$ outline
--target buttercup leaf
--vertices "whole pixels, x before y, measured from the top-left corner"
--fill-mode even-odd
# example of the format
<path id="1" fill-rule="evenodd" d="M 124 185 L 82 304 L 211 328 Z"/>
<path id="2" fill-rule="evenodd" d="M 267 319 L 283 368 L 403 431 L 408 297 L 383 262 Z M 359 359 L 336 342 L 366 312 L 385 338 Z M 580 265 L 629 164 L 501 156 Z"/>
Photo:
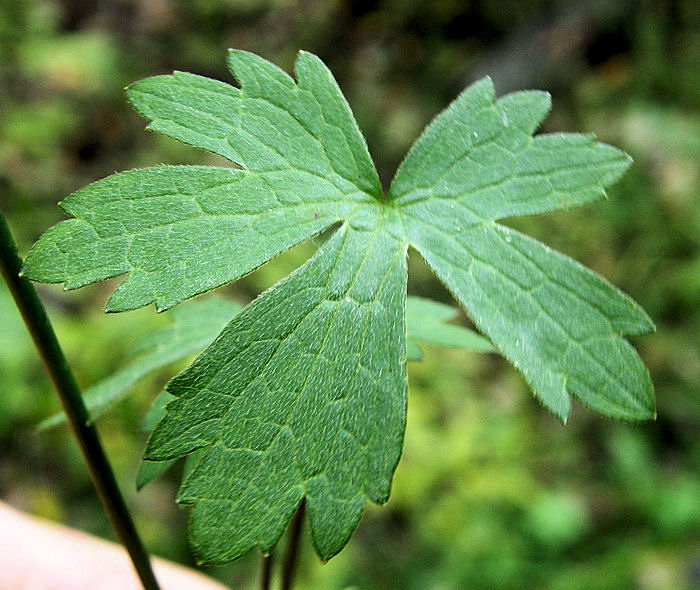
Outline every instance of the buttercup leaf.
<path id="1" fill-rule="evenodd" d="M 172 310 L 169 314 L 171 324 L 149 334 L 136 343 L 130 353 L 135 359 L 116 372 L 92 385 L 83 391 L 84 402 L 90 413 L 90 421 L 94 422 L 125 397 L 136 383 L 148 375 L 166 366 L 200 352 L 211 343 L 223 328 L 243 307 L 238 303 L 209 296 L 205 300 L 188 302 Z M 408 296 L 406 304 L 406 323 L 407 351 L 410 344 L 417 351 L 413 356 L 407 352 L 407 360 L 420 360 L 423 356 L 415 340 L 439 346 L 486 352 L 494 350 L 487 340 L 472 331 L 460 326 L 444 323 L 457 315 L 454 308 L 425 298 Z M 59 412 L 43 421 L 36 427 L 41 430 L 66 423 L 65 413 Z M 149 422 L 145 431 L 150 433 L 155 425 Z"/>
<path id="2" fill-rule="evenodd" d="M 409 152 L 384 196 L 362 135 L 332 75 L 315 55 L 299 53 L 294 79 L 272 64 L 247 52 L 231 51 L 228 64 L 240 87 L 181 72 L 140 81 L 129 88 L 129 99 L 155 131 L 226 158 L 238 167 L 159 167 L 116 174 L 75 193 L 61 205 L 72 218 L 53 227 L 33 246 L 23 272 L 34 280 L 64 283 L 67 290 L 126 273 L 107 306 L 117 312 L 154 303 L 160 311 L 246 274 L 283 251 L 335 225 L 328 240 L 309 261 L 237 314 L 199 358 L 166 387 L 171 399 L 150 438 L 145 459 L 162 463 L 197 453 L 196 464 L 183 483 L 177 501 L 192 506 L 191 537 L 198 559 L 208 563 L 227 563 L 255 548 L 271 552 L 302 499 L 306 500 L 314 547 L 324 560 L 343 548 L 359 521 L 366 500 L 385 503 L 402 446 L 406 405 L 406 360 L 421 355 L 414 339 L 486 351 L 494 347 L 521 371 L 537 398 L 564 422 L 570 412 L 570 396 L 609 417 L 640 421 L 654 416 L 653 390 L 647 371 L 626 338 L 653 330 L 652 321 L 634 302 L 601 277 L 546 246 L 497 222 L 504 218 L 565 209 L 598 200 L 631 163 L 628 155 L 587 135 L 561 133 L 532 136 L 550 107 L 546 92 L 517 92 L 495 100 L 493 86 L 487 77 L 471 85 L 430 124 Z M 410 299 L 407 332 L 406 259 L 409 246 L 420 253 L 484 336 L 444 323 L 452 316 L 436 303 Z M 152 464 L 143 482 L 167 465 Z"/>
<path id="3" fill-rule="evenodd" d="M 615 148 L 595 142 L 592 137 L 574 134 L 530 136 L 549 108 L 548 94 L 537 92 L 516 92 L 495 102 L 492 82 L 485 78 L 466 89 L 422 134 L 402 163 L 391 186 L 389 199 L 401 212 L 407 238 L 464 307 L 468 314 L 504 355 L 520 369 L 542 403 L 563 421 L 569 416 L 569 393 L 590 407 L 612 417 L 638 420 L 654 416 L 651 381 L 639 358 L 623 337 L 651 331 L 654 325 L 640 307 L 606 281 L 570 259 L 513 230 L 494 222 L 500 218 L 568 208 L 604 196 L 604 186 L 616 180 L 631 162 L 628 156 Z"/>
<path id="4" fill-rule="evenodd" d="M 232 317 L 241 310 L 241 306 L 234 302 L 213 297 L 199 301 L 194 301 L 170 311 L 169 317 L 173 321 L 170 325 L 153 332 L 136 344 L 131 354 L 138 357 L 119 370 L 83 391 L 84 402 L 90 413 L 90 421 L 94 422 L 126 395 L 134 384 L 148 375 L 161 368 L 199 352 L 212 342 L 216 336 Z M 43 429 L 65 423 L 65 413 L 57 413 L 39 424 L 38 428 Z"/>

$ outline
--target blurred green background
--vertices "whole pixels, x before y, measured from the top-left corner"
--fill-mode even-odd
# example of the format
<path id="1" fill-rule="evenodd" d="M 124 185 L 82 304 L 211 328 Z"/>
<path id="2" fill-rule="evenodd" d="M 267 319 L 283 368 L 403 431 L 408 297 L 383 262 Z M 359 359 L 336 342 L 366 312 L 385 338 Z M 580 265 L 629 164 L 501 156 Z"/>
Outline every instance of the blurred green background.
<path id="1" fill-rule="evenodd" d="M 409 415 L 405 449 L 387 507 L 370 507 L 346 550 L 322 566 L 306 540 L 298 587 L 338 589 L 617 589 L 680 590 L 700 586 L 700 399 L 700 206 L 698 192 L 700 152 L 700 7 L 695 0 L 600 1 L 474 0 L 295 1 L 291 0 L 0 0 L 0 202 L 23 253 L 44 230 L 62 218 L 56 202 L 88 183 L 119 170 L 165 163 L 218 163 L 218 158 L 143 131 L 144 123 L 126 104 L 123 88 L 134 80 L 179 69 L 230 81 L 224 62 L 226 47 L 250 49 L 290 71 L 298 48 L 316 52 L 332 69 L 355 112 L 385 184 L 421 128 L 471 80 L 491 74 L 499 93 L 528 87 L 551 91 L 555 103 L 543 131 L 589 131 L 631 153 L 636 163 L 603 203 L 570 212 L 507 221 L 598 271 L 639 301 L 657 323 L 658 332 L 634 341 L 650 369 L 658 396 L 658 420 L 638 426 L 608 421 L 577 405 L 566 428 L 538 406 L 514 369 L 500 357 L 427 348 L 425 362 L 410 364 Z M 6 291 L 0 287 L 0 497 L 27 511 L 112 538 L 75 446 L 65 428 L 36 433 L 35 424 L 57 410 L 57 403 Z M 186 514 L 174 504 L 178 470 L 136 494 L 133 481 L 145 439 L 138 424 L 176 366 L 138 385 L 131 397 L 100 422 L 100 431 L 149 549 L 156 553 L 191 565 L 185 534 Z M 87 386 L 121 366 L 133 341 L 165 321 L 150 308 L 109 317 L 100 311 L 113 284 L 101 284 L 65 294 L 57 285 L 40 289 L 80 383 Z M 306 243 L 221 292 L 245 303 L 305 260 L 315 247 Z M 229 567 L 207 570 L 235 588 L 254 588 L 258 556 L 252 555 Z M 450 297 L 417 257 L 411 257 L 410 292 L 449 302 Z"/>

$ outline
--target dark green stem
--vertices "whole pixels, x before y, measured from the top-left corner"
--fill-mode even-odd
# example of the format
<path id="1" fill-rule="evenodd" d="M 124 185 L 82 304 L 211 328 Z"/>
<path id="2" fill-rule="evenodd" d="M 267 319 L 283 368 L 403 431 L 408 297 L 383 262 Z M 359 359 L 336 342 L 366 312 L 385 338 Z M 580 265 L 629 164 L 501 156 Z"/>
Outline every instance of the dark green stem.
<path id="1" fill-rule="evenodd" d="M 303 499 L 292 520 L 290 526 L 288 542 L 284 562 L 282 568 L 281 590 L 291 590 L 297 563 L 298 552 L 305 510 L 305 502 Z"/>
<path id="2" fill-rule="evenodd" d="M 261 570 L 260 577 L 260 584 L 259 586 L 260 590 L 269 590 L 270 588 L 272 566 L 273 560 L 273 554 L 265 555 L 263 554 L 261 558 L 261 562 L 260 566 Z"/>
<path id="3" fill-rule="evenodd" d="M 14 298 L 62 404 L 72 431 L 79 445 L 85 460 L 92 480 L 104 508 L 119 538 L 129 554 L 145 590 L 160 590 L 150 563 L 120 491 L 95 427 L 88 424 L 89 414 L 83 402 L 81 393 L 56 337 L 45 310 L 32 284 L 19 274 L 22 262 L 4 216 L 0 212 L 0 270 Z"/>

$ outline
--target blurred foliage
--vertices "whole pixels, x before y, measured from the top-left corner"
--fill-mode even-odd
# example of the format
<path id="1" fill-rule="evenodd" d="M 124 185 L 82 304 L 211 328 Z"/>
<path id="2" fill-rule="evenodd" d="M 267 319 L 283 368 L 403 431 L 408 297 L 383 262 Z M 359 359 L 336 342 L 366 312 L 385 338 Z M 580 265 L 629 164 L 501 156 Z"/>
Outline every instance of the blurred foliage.
<path id="1" fill-rule="evenodd" d="M 700 443 L 697 435 L 700 383 L 700 207 L 698 185 L 700 154 L 700 12 L 694 0 L 599 1 L 375 0 L 370 2 L 282 0 L 1 0 L 0 5 L 0 204 L 23 250 L 62 215 L 54 204 L 71 192 L 114 171 L 162 163 L 218 163 L 218 158 L 142 131 L 145 123 L 127 106 L 122 88 L 132 80 L 179 69 L 230 81 L 222 60 L 226 47 L 249 49 L 289 70 L 299 47 L 315 52 L 329 64 L 354 108 L 385 183 L 424 124 L 471 80 L 487 72 L 501 92 L 533 86 L 551 91 L 555 107 L 543 130 L 590 131 L 630 152 L 637 162 L 604 203 L 581 210 L 516 221 L 512 224 L 596 269 L 638 300 L 657 322 L 658 332 L 636 342 L 655 379 L 659 419 L 642 425 L 613 424 L 578 407 L 565 428 L 538 406 L 513 368 L 497 356 L 427 349 L 425 361 L 410 366 L 409 419 L 405 449 L 388 506 L 372 507 L 346 550 L 323 566 L 306 550 L 299 588 L 461 589 L 538 588 L 556 590 L 613 589 L 680 590 L 700 585 Z M 112 536 L 68 432 L 59 429 L 36 434 L 33 426 L 57 409 L 53 395 L 6 292 L 0 289 L 0 496 L 24 509 L 104 536 Z M 175 366 L 137 385 L 134 394 L 99 424 L 101 433 L 148 545 L 155 552 L 191 565 L 182 514 L 174 505 L 177 472 L 135 494 L 133 481 L 144 440 L 137 426 Z M 105 286 L 92 286 L 69 294 L 51 286 L 40 289 L 81 383 L 88 386 L 121 366 L 132 343 L 165 320 L 149 310 L 104 316 Z M 222 293 L 245 303 L 309 257 L 314 243 L 297 247 Z M 258 558 L 250 556 L 231 566 L 210 572 L 235 587 L 254 587 Z M 410 292 L 448 302 L 452 299 L 414 256 Z"/>

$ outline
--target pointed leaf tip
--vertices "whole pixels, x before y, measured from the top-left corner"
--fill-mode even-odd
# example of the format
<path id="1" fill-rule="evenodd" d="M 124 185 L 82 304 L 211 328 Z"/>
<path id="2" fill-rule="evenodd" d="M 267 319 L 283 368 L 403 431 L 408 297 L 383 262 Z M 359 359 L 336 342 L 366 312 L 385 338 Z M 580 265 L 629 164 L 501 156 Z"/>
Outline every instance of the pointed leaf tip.
<path id="1" fill-rule="evenodd" d="M 549 95 L 535 91 L 512 93 L 493 102 L 493 85 L 485 78 L 471 85 L 427 127 L 404 159 L 391 186 L 390 198 L 402 216 L 408 241 L 417 249 L 485 335 L 522 372 L 538 398 L 563 422 L 569 414 L 569 394 L 605 415 L 631 419 L 649 416 L 648 401 L 654 398 L 641 360 L 623 337 L 647 330 L 651 323 L 640 307 L 608 282 L 572 260 L 515 231 L 494 222 L 503 218 L 566 209 L 605 197 L 605 188 L 617 180 L 630 164 L 630 157 L 619 149 L 597 142 L 592 135 L 559 133 L 531 136 L 550 107 Z"/>
<path id="2" fill-rule="evenodd" d="M 229 159 L 237 168 L 159 167 L 116 174 L 72 195 L 64 208 L 72 218 L 50 229 L 31 250 L 24 267 L 29 277 L 74 288 L 125 274 L 106 307 L 113 312 L 155 303 L 159 311 L 241 277 L 282 252 L 341 222 L 335 233 L 308 263 L 260 297 L 226 327 L 218 339 L 167 389 L 178 396 L 152 434 L 146 457 L 167 460 L 202 450 L 196 466 L 182 486 L 178 500 L 192 505 L 191 536 L 199 562 L 225 563 L 253 549 L 274 547 L 300 500 L 306 496 L 314 546 L 325 561 L 342 548 L 354 530 L 366 500 L 386 502 L 403 441 L 406 399 L 405 356 L 420 353 L 404 343 L 407 246 L 416 248 L 488 339 L 470 335 L 486 349 L 490 341 L 520 370 L 540 401 L 565 423 L 569 414 L 569 394 L 604 415 L 629 419 L 653 417 L 653 388 L 639 357 L 623 337 L 648 329 L 650 321 L 635 303 L 597 275 L 542 244 L 496 222 L 503 218 L 568 209 L 605 197 L 605 189 L 629 167 L 630 157 L 583 134 L 532 135 L 549 108 L 547 94 L 528 90 L 496 99 L 493 83 L 488 76 L 469 86 L 429 125 L 402 162 L 384 203 L 377 173 L 357 124 L 330 70 L 314 55 L 301 51 L 295 62 L 296 80 L 262 57 L 232 49 L 226 58 L 241 87 L 182 72 L 148 78 L 127 88 L 129 100 L 156 132 Z M 453 327 L 437 321 L 429 336 L 457 337 Z"/>

